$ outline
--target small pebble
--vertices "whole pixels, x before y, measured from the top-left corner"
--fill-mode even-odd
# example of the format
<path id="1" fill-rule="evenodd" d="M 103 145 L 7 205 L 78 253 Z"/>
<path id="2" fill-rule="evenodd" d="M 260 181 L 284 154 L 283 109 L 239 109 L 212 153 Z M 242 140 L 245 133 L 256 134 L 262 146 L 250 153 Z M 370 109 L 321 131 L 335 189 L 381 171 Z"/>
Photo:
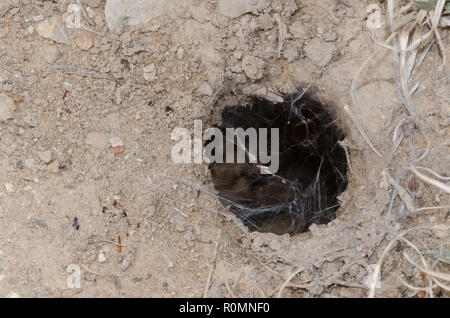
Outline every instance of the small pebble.
<path id="1" fill-rule="evenodd" d="M 135 256 L 135 250 L 132 248 L 128 248 L 128 249 L 125 256 L 122 261 L 121 266 L 122 271 L 126 271 L 131 265 L 134 260 Z"/>
<path id="2" fill-rule="evenodd" d="M 43 229 L 47 229 L 48 227 L 48 225 L 46 221 L 41 219 L 35 218 L 31 218 L 30 221 L 31 223 L 40 227 Z"/>
<path id="3" fill-rule="evenodd" d="M 110 142 L 112 147 L 122 147 L 124 144 L 121 138 L 116 136 L 110 138 Z"/>
<path id="4" fill-rule="evenodd" d="M 178 59 L 183 59 L 184 55 L 184 50 L 181 46 L 177 51 L 176 55 Z"/>
<path id="5" fill-rule="evenodd" d="M 15 118 L 14 117 L 15 105 L 13 99 L 12 99 L 7 95 L 3 93 L 1 94 L 0 95 L 0 122 L 5 122 L 9 119 Z"/>
<path id="6" fill-rule="evenodd" d="M 48 151 L 43 151 L 38 153 L 40 160 L 46 164 L 49 164 L 52 160 L 52 156 L 51 151 L 47 150 Z"/>
<path id="7" fill-rule="evenodd" d="M 10 193 L 14 191 L 14 187 L 13 184 L 9 183 L 6 183 L 4 184 L 6 191 Z"/>
<path id="8" fill-rule="evenodd" d="M 94 42 L 93 36 L 89 33 L 86 32 L 76 38 L 75 39 L 74 41 L 78 48 L 84 51 L 88 51 L 93 46 Z"/>
<path id="9" fill-rule="evenodd" d="M 39 48 L 39 54 L 48 64 L 52 64 L 56 62 L 61 55 L 61 54 L 58 48 L 54 45 L 43 45 L 43 46 Z"/>
<path id="10" fill-rule="evenodd" d="M 327 42 L 335 42 L 338 38 L 338 34 L 334 31 L 331 30 L 327 32 L 323 35 L 323 40 Z"/>
<path id="11" fill-rule="evenodd" d="M 73 85 L 71 83 L 67 82 L 63 82 L 63 88 L 68 91 L 72 91 L 73 89 Z"/>
<path id="12" fill-rule="evenodd" d="M 143 69 L 143 76 L 146 81 L 151 82 L 156 80 L 157 79 L 156 72 L 156 68 L 154 64 L 152 64 L 145 66 Z"/>
<path id="13" fill-rule="evenodd" d="M 106 258 L 103 251 L 101 249 L 98 255 L 98 262 L 102 263 L 106 262 L 107 259 Z"/>
<path id="14" fill-rule="evenodd" d="M 436 203 L 440 203 L 441 199 L 440 201 L 440 193 L 436 193 L 434 196 L 434 200 Z"/>
<path id="15" fill-rule="evenodd" d="M 445 136 L 447 132 L 448 131 L 444 128 L 440 129 L 436 131 L 436 136 L 441 137 Z"/>
<path id="16" fill-rule="evenodd" d="M 149 217 L 154 217 L 156 213 L 156 207 L 154 205 L 151 205 L 147 206 L 144 210 L 144 215 L 147 215 Z"/>

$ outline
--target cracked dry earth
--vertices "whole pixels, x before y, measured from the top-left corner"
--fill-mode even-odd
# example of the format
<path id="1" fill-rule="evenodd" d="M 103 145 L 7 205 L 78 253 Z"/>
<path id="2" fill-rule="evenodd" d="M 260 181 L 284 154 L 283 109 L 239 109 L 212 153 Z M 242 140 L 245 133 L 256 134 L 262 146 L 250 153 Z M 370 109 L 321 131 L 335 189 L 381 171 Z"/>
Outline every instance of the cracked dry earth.
<path id="1" fill-rule="evenodd" d="M 82 0 L 83 11 L 77 1 L 7 0 L 0 5 L 0 297 L 202 297 L 273 297 L 291 272 L 303 269 L 282 292 L 285 297 L 363 297 L 367 295 L 366 276 L 388 242 L 403 229 L 416 225 L 449 223 L 448 208 L 408 218 L 400 200 L 396 200 L 388 227 L 384 213 L 390 203 L 392 188 L 381 178 L 385 163 L 371 151 L 342 108 L 350 103 L 350 85 L 360 66 L 377 49 L 366 26 L 366 8 L 370 1 L 300 0 L 234 1 L 208 0 L 170 1 L 147 0 L 154 10 L 121 10 L 120 1 Z M 251 232 L 205 189 L 213 189 L 207 165 L 173 163 L 170 156 L 172 147 L 171 132 L 176 127 L 193 128 L 194 119 L 201 119 L 206 127 L 218 122 L 222 109 L 253 95 L 276 102 L 284 95 L 293 93 L 305 83 L 312 84 L 317 95 L 326 102 L 346 134 L 345 145 L 349 161 L 348 189 L 340 198 L 342 204 L 336 219 L 327 225 L 312 225 L 308 232 L 291 236 Z M 392 119 L 400 111 L 396 87 L 392 52 L 382 51 L 363 73 L 359 93 L 361 104 L 353 109 L 375 144 L 385 153 L 391 148 Z M 426 162 L 442 174 L 448 171 L 448 99 L 436 103 L 437 96 L 448 96 L 449 75 L 446 70 L 436 75 L 428 72 L 414 74 L 421 84 L 415 97 L 421 106 L 418 113 L 431 137 L 432 150 Z M 449 205 L 448 195 L 418 180 L 415 188 L 420 206 Z M 392 297 L 407 296 L 405 287 L 393 279 L 381 285 L 380 294 Z M 424 61 L 425 69 L 434 69 L 436 56 L 434 47 Z M 404 164 L 402 155 L 392 158 L 393 172 Z M 397 177 L 407 183 L 411 175 L 404 172 Z M 73 286 L 73 275 L 80 275 L 80 285 Z M 120 13 L 137 16 L 135 20 L 122 18 Z M 409 154 L 412 150 L 404 145 L 399 152 Z M 416 147 L 423 147 L 423 140 L 417 140 Z"/>

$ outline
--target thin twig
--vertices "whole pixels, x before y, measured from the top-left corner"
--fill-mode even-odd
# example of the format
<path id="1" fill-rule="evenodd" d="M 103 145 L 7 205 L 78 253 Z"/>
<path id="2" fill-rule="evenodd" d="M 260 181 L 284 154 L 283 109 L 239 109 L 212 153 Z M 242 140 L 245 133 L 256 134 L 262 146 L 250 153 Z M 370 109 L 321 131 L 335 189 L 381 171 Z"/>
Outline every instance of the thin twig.
<path id="1" fill-rule="evenodd" d="M 304 268 L 300 268 L 292 273 L 284 282 L 281 286 L 277 294 L 276 298 L 281 298 L 283 292 L 286 287 L 293 278 L 298 274 L 304 270 Z"/>
<path id="2" fill-rule="evenodd" d="M 222 229 L 219 229 L 214 249 L 211 267 L 209 272 L 207 281 L 203 295 L 203 298 L 206 298 L 210 287 L 210 285 L 214 271 L 215 267 L 218 249 L 219 244 L 222 231 Z"/>
<path id="3" fill-rule="evenodd" d="M 427 183 L 433 185 L 450 194 L 450 186 L 444 183 L 437 180 L 431 178 L 421 173 L 414 167 L 410 167 L 411 170 L 421 179 Z"/>

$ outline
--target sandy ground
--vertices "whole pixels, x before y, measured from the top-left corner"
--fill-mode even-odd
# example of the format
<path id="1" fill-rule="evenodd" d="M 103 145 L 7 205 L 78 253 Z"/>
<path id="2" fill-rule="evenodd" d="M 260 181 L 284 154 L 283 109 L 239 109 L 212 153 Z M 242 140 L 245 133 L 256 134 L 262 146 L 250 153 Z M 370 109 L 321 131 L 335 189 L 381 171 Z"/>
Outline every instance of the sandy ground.
<path id="1" fill-rule="evenodd" d="M 392 153 L 392 132 L 404 114 L 395 81 L 395 65 L 392 52 L 382 49 L 362 72 L 359 82 L 359 105 L 351 104 L 350 85 L 361 65 L 378 47 L 373 41 L 365 20 L 368 1 L 272 0 L 264 9 L 232 18 L 220 15 L 216 0 L 189 1 L 140 26 L 128 27 L 117 33 L 110 32 L 105 22 L 104 1 L 82 1 L 94 23 L 90 30 L 65 27 L 69 43 L 57 43 L 40 33 L 39 24 L 54 16 L 66 18 L 68 5 L 77 1 L 48 1 L 28 0 L 3 13 L 0 19 L 0 102 L 9 105 L 7 117 L 0 125 L 0 296 L 43 297 L 200 297 L 205 294 L 210 297 L 273 297 L 292 272 L 300 271 L 283 291 L 285 297 L 367 297 L 366 277 L 388 243 L 402 230 L 421 225 L 449 224 L 449 208 L 409 214 L 401 198 L 395 198 L 391 212 L 387 214 L 394 187 L 381 172 L 387 167 L 394 179 L 410 191 L 408 195 L 417 207 L 450 205 L 448 194 L 415 178 L 405 167 L 426 144 L 416 129 L 411 129 L 396 153 Z M 346 132 L 345 145 L 350 163 L 348 189 L 341 197 L 342 204 L 337 219 L 327 225 L 311 226 L 310 231 L 297 236 L 251 233 L 225 209 L 217 199 L 201 189 L 211 189 L 211 178 L 206 165 L 177 165 L 171 161 L 171 132 L 176 127 L 193 128 L 193 119 L 202 119 L 205 126 L 217 123 L 222 108 L 251 94 L 270 99 L 293 92 L 304 83 L 310 83 Z M 431 144 L 431 150 L 422 165 L 444 175 L 449 169 L 449 70 L 436 71 L 441 59 L 434 45 L 412 80 L 420 83 L 414 95 L 416 110 Z M 390 272 L 407 266 L 401 259 L 402 248 L 398 247 L 390 257 L 377 295 L 392 297 L 415 296 Z M 345 104 L 350 105 L 375 145 L 385 156 L 382 160 L 368 146 L 343 108 Z M 420 285 L 420 271 L 405 268 L 403 276 Z M 427 236 L 423 241 L 431 244 L 433 238 Z"/>

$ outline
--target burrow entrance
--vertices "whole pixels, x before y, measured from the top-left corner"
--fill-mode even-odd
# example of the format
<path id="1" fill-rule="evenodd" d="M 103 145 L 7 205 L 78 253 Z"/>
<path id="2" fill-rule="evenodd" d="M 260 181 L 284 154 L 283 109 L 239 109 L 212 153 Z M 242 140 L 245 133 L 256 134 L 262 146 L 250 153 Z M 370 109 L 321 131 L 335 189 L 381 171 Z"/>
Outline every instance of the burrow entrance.
<path id="1" fill-rule="evenodd" d="M 337 198 L 347 187 L 347 161 L 345 152 L 338 142 L 344 139 L 344 135 L 333 118 L 327 111 L 327 107 L 312 95 L 301 90 L 298 94 L 286 97 L 282 103 L 275 104 L 267 100 L 251 97 L 248 106 L 237 105 L 225 107 L 221 113 L 222 121 L 217 127 L 222 131 L 224 148 L 231 146 L 226 141 L 226 128 L 254 128 L 259 132 L 259 128 L 267 128 L 267 143 L 271 142 L 271 128 L 279 128 L 279 167 L 277 172 L 272 174 L 260 174 L 262 164 L 258 155 L 258 163 L 226 163 L 213 163 L 209 166 L 214 186 L 222 203 L 230 209 L 251 231 L 270 232 L 277 234 L 294 234 L 307 231 L 311 223 L 326 224 L 335 218 L 339 204 Z M 267 151 L 270 156 L 271 145 L 267 144 Z M 237 150 L 236 139 L 231 145 Z M 258 132 L 258 142 L 262 138 Z M 246 139 L 245 146 L 250 145 Z"/>

